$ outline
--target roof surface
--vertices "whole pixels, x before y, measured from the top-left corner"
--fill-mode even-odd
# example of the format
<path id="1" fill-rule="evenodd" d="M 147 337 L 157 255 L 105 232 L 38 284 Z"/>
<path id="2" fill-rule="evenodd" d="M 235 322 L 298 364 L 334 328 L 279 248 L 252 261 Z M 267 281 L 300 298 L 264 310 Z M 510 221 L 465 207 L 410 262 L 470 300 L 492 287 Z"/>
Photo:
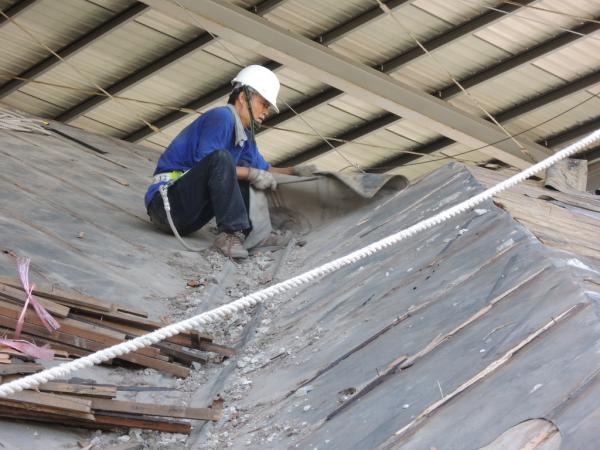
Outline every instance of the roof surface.
<path id="1" fill-rule="evenodd" d="M 358 267 L 346 267 L 317 284 L 269 306 L 277 312 L 270 318 L 267 332 L 259 336 L 256 346 L 266 353 L 275 348 L 289 349 L 289 355 L 248 373 L 250 387 L 240 409 L 259 417 L 238 429 L 228 429 L 233 448 L 402 448 L 477 449 L 490 443 L 506 431 L 524 421 L 543 417 L 558 426 L 563 448 L 585 448 L 598 437 L 590 421 L 598 409 L 586 401 L 597 386 L 598 360 L 598 260 L 587 265 L 578 256 L 549 249 L 504 211 L 490 203 L 361 261 Z M 401 229 L 482 191 L 481 185 L 462 166 L 453 164 L 441 169 L 380 205 L 373 205 L 330 224 L 311 237 L 301 261 L 312 266 L 340 256 Z M 569 233 L 567 225 L 556 221 L 553 236 Z M 598 217 L 592 225 L 598 230 Z"/>
<path id="2" fill-rule="evenodd" d="M 545 418 L 558 428 L 563 449 L 584 448 L 598 438 L 595 422 L 598 357 L 599 257 L 594 239 L 600 226 L 597 197 L 564 194 L 530 182 L 494 200 L 524 224 L 491 202 L 333 274 L 308 287 L 276 299 L 253 313 L 246 327 L 239 317 L 224 326 L 229 332 L 245 329 L 241 355 L 227 366 L 214 365 L 199 369 L 185 387 L 190 403 L 200 405 L 221 391 L 229 413 L 216 428 L 199 426 L 186 442 L 162 448 L 220 448 L 230 442 L 233 448 L 375 448 L 379 447 L 477 449 L 527 419 Z M 388 190 L 341 216 L 332 215 L 330 206 L 320 212 L 321 225 L 305 227 L 307 245 L 269 258 L 259 257 L 241 265 L 228 264 L 209 250 L 199 255 L 180 251 L 174 240 L 152 229 L 143 215 L 142 197 L 147 181 L 140 173 L 154 166 L 141 147 L 62 126 L 60 135 L 0 130 L 0 157 L 6 170 L 3 180 L 1 273 L 14 274 L 13 253 L 32 256 L 32 276 L 148 310 L 155 318 L 167 313 L 184 318 L 238 297 L 247 289 L 257 289 L 266 282 L 276 259 L 283 267 L 277 278 L 299 273 L 386 236 L 480 192 L 483 185 L 506 177 L 504 173 L 450 164 L 402 191 Z M 40 425 L 37 432 L 61 445 L 75 445 L 77 432 Z M 204 279 L 208 287 L 194 295 L 184 287 L 188 278 Z M 191 237 L 195 244 L 209 244 L 210 232 Z M 153 378 L 149 383 L 183 388 L 181 383 Z M 283 185 L 279 206 L 291 204 Z M 28 429 L 10 424 L 11 430 Z"/>

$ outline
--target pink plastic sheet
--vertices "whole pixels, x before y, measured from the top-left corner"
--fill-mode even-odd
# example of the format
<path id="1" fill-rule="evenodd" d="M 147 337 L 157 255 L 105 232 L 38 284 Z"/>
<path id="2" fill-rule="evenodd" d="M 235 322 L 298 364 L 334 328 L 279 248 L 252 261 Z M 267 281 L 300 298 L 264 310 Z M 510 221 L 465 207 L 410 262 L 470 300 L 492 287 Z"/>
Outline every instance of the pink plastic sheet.
<path id="1" fill-rule="evenodd" d="M 22 340 L 4 339 L 0 339 L 0 345 L 6 346 L 14 349 L 24 354 L 32 357 L 37 359 L 48 360 L 52 360 L 54 356 L 54 351 L 50 347 L 46 345 L 42 347 L 37 346 L 29 342 Z"/>
<path id="2" fill-rule="evenodd" d="M 17 321 L 15 329 L 15 339 L 0 339 L 0 344 L 17 350 L 24 354 L 35 358 L 49 360 L 54 358 L 54 351 L 48 346 L 39 347 L 32 343 L 19 339 L 24 323 L 25 315 L 30 302 L 41 321 L 48 331 L 53 332 L 61 327 L 58 323 L 48 312 L 34 297 L 32 294 L 36 284 L 29 284 L 28 273 L 31 258 L 17 257 L 18 272 L 26 295 L 25 303 Z"/>
<path id="3" fill-rule="evenodd" d="M 18 319 L 16 328 L 15 329 L 15 339 L 19 339 L 22 329 L 28 305 L 31 303 L 39 318 L 48 331 L 51 332 L 55 331 L 61 327 L 58 323 L 35 298 L 32 294 L 36 284 L 29 284 L 28 273 L 30 262 L 30 258 L 18 257 L 17 262 L 20 279 L 26 294 L 26 298 L 23 309 Z"/>

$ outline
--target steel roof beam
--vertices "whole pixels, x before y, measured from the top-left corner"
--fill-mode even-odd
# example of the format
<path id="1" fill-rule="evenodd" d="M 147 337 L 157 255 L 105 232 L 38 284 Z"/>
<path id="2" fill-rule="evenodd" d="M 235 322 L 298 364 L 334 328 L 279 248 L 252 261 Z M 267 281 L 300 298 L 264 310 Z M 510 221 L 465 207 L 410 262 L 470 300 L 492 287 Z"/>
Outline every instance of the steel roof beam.
<path id="1" fill-rule="evenodd" d="M 470 77 L 460 81 L 464 88 L 471 88 L 481 84 L 529 62 L 534 59 L 540 57 L 574 41 L 582 36 L 574 33 L 564 32 L 552 39 L 520 53 L 479 72 Z M 496 117 L 498 121 L 504 121 L 522 114 L 537 107 L 541 106 L 541 102 L 547 102 L 554 101 L 553 96 L 550 92 L 547 97 L 543 96 L 521 105 L 521 109 L 513 108 Z M 591 85 L 599 78 L 598 74 L 593 74 L 578 81 L 578 84 L 568 84 L 563 92 L 559 89 L 554 95 L 557 99 L 570 93 Z M 453 83 L 440 90 L 439 97 L 445 100 L 452 98 L 462 91 Z M 600 29 L 600 25 L 596 23 L 589 23 L 573 30 L 585 36 Z M 431 147 L 426 143 L 423 150 L 430 151 L 438 150 L 441 143 L 451 144 L 455 141 L 442 138 L 435 146 Z M 278 115 L 265 124 L 271 126 L 277 126 L 289 117 L 285 116 L 280 120 Z M 411 157 L 405 163 L 419 157 L 415 155 L 402 155 L 399 160 L 404 162 L 404 157 Z"/>
<path id="2" fill-rule="evenodd" d="M 453 40 L 474 32 L 502 18 L 504 14 L 497 11 L 489 11 L 467 22 L 428 41 L 423 45 L 431 51 L 442 47 Z M 325 45 L 329 45 L 341 39 L 350 33 L 385 14 L 378 5 L 352 19 L 313 39 L 315 41 Z M 298 113 L 306 112 L 319 107 L 328 102 L 342 95 L 343 91 L 333 88 L 329 88 L 321 93 L 308 99 L 293 107 Z M 374 68 L 387 73 L 398 69 L 403 65 L 423 55 L 422 50 L 418 45 Z M 274 127 L 294 118 L 296 115 L 290 109 L 265 122 L 266 127 Z M 133 142 L 137 142 L 154 133 L 149 127 L 142 127 L 124 139 Z M 409 4 L 408 0 L 390 0 L 385 5 L 392 10 Z M 498 8 L 510 13 L 521 7 L 510 4 L 502 4 Z M 168 114 L 160 119 L 161 123 L 167 123 L 169 115 L 173 120 L 178 120 L 186 115 Z M 259 133 L 266 132 L 270 128 L 263 128 Z M 523 4 L 530 3 L 535 0 L 525 0 Z M 282 66 L 277 64 L 276 68 Z"/>
<path id="3" fill-rule="evenodd" d="M 582 159 L 586 159 L 588 162 L 600 159 L 600 146 L 595 146 L 579 154 L 574 156 L 575 158 Z M 598 164 L 598 161 L 594 162 Z"/>
<path id="4" fill-rule="evenodd" d="M 105 89 L 111 95 L 117 95 L 122 92 L 153 76 L 178 60 L 204 47 L 213 41 L 213 37 L 208 33 L 204 33 L 165 55 L 162 56 L 131 74 L 111 85 Z M 96 95 L 90 97 L 55 117 L 55 120 L 67 123 L 86 113 L 88 111 L 108 101 L 108 97 L 101 95 Z M 251 8 L 256 14 L 261 15 L 268 13 L 288 0 L 266 0 Z"/>
<path id="5" fill-rule="evenodd" d="M 378 5 L 367 11 L 312 39 L 324 45 L 328 45 L 344 37 L 351 32 L 384 15 Z M 337 97 L 343 93 L 339 90 L 330 88 L 319 94 L 293 107 L 298 113 L 307 111 L 320 105 L 327 101 Z M 132 142 L 138 142 L 155 133 L 150 127 L 143 126 L 123 139 Z M 158 119 L 156 124 L 159 128 L 167 126 L 185 117 L 188 113 L 172 112 Z M 181 108 L 200 109 L 208 104 L 202 102 L 203 98 L 212 98 L 223 90 L 223 85 L 213 92 L 196 99 Z M 264 125 L 275 126 L 296 116 L 292 111 L 288 110 L 276 116 Z M 275 1 L 271 0 L 266 0 L 255 7 L 249 9 L 259 15 L 267 13 L 263 10 L 268 6 L 271 10 Z M 411 0 L 389 0 L 384 2 L 389 9 L 394 10 L 409 4 Z M 263 64 L 275 71 L 283 66 L 273 61 L 269 61 Z M 262 8 L 261 4 L 271 3 Z M 267 131 L 264 127 L 260 132 Z M 164 124 L 159 127 L 158 123 Z"/>
<path id="6" fill-rule="evenodd" d="M 124 11 L 118 14 L 80 38 L 62 48 L 56 52 L 61 58 L 66 59 L 74 55 L 108 33 L 125 24 L 145 12 L 149 8 L 144 3 L 136 2 Z M 41 75 L 56 66 L 61 60 L 52 54 L 32 67 L 19 74 L 18 77 L 23 79 L 13 79 L 0 86 L 0 98 L 5 97 L 27 83 L 27 79 L 32 79 Z"/>
<path id="7" fill-rule="evenodd" d="M 290 0 L 264 0 L 256 5 L 250 7 L 248 10 L 260 16 L 264 15 L 274 10 L 279 7 L 284 3 Z"/>
<path id="8" fill-rule="evenodd" d="M 363 168 L 370 173 L 383 173 L 413 161 L 420 158 L 421 156 L 411 153 L 412 154 L 404 153 L 379 162 L 374 166 L 367 167 Z M 410 149 L 411 152 L 417 152 L 423 155 L 431 154 L 448 146 L 456 142 L 451 139 L 444 137 L 442 137 L 435 140 L 415 148 Z"/>
<path id="9" fill-rule="evenodd" d="M 109 94 L 115 96 L 127 89 L 131 88 L 151 76 L 156 74 L 181 58 L 207 45 L 213 38 L 207 33 L 203 34 L 145 66 L 133 73 L 111 85 L 105 89 Z M 54 120 L 67 123 L 81 116 L 93 108 L 98 106 L 108 101 L 109 97 L 102 95 L 95 95 L 86 99 L 55 117 Z"/>
<path id="10" fill-rule="evenodd" d="M 583 137 L 588 134 L 600 129 L 600 116 L 573 127 L 569 129 L 554 135 L 537 141 L 551 148 L 560 146 L 572 140 Z"/>
<path id="11" fill-rule="evenodd" d="M 587 89 L 599 83 L 600 83 L 600 69 L 587 75 L 557 87 L 519 104 L 495 115 L 495 118 L 500 122 L 504 122 L 530 112 L 547 104 L 557 101 L 577 92 Z"/>
<path id="12" fill-rule="evenodd" d="M 471 147 L 498 143 L 484 150 L 500 160 L 519 168 L 527 167 L 531 164 L 513 141 L 501 141 L 504 133 L 495 126 L 478 117 L 466 113 L 441 100 L 412 88 L 376 70 L 348 59 L 308 39 L 277 26 L 236 6 L 212 0 L 182 0 L 187 10 L 172 8 L 170 2 L 163 0 L 144 0 L 154 8 L 176 19 L 191 24 L 195 23 L 234 44 L 261 54 L 306 75 L 317 79 L 357 98 L 375 105 L 396 115 L 405 117 L 437 132 Z M 521 140 L 536 161 L 546 157 L 547 149 L 534 143 Z M 190 18 L 190 12 L 196 16 Z"/>
<path id="13" fill-rule="evenodd" d="M 453 41 L 484 28 L 488 26 L 492 23 L 504 17 L 503 13 L 496 11 L 488 11 L 466 22 L 423 43 L 424 47 L 431 51 L 439 49 Z M 385 73 L 390 73 L 396 70 L 420 57 L 424 54 L 423 50 L 417 44 L 415 46 L 399 55 L 379 65 L 372 66 Z M 306 100 L 305 103 L 314 105 L 313 108 L 317 108 L 327 101 L 331 101 L 344 93 L 335 89 L 329 89 L 313 98 Z M 292 118 L 293 114 L 285 115 L 279 114 L 265 124 L 269 126 L 276 126 Z M 512 12 L 527 4 L 535 0 L 525 0 L 521 6 L 517 6 L 512 4 L 502 4 L 497 8 L 507 12 Z M 317 101 L 320 97 L 324 100 L 320 103 Z"/>
<path id="14" fill-rule="evenodd" d="M 39 0 L 20 0 L 3 11 L 5 15 L 11 18 L 16 17 L 16 16 L 35 4 Z M 9 21 L 3 14 L 0 18 L 0 27 Z"/>
<path id="15" fill-rule="evenodd" d="M 523 64 L 525 64 L 567 45 L 600 29 L 600 23 L 589 22 L 572 30 L 576 33 L 564 32 L 540 44 L 481 71 L 476 74 L 461 81 L 461 85 L 466 89 L 473 87 L 485 81 L 488 81 L 513 69 Z M 440 97 L 446 99 L 451 97 L 461 92 L 460 88 L 453 83 L 440 91 Z"/>
<path id="16" fill-rule="evenodd" d="M 600 83 L 600 71 L 597 71 L 548 91 L 505 110 L 495 115 L 496 119 L 500 122 L 505 122 L 530 112 L 549 103 L 562 99 L 572 94 L 591 87 Z M 403 154 L 378 163 L 375 169 L 367 169 L 373 172 L 383 172 L 390 169 L 388 167 L 399 166 L 410 162 L 421 157 L 413 154 Z M 434 141 L 410 150 L 424 154 L 430 154 L 456 142 L 446 138 L 441 138 Z M 542 142 L 537 142 L 551 148 L 554 145 L 546 145 Z M 381 166 L 388 169 L 377 169 Z M 569 139 L 561 141 L 564 142 Z"/>
<path id="17" fill-rule="evenodd" d="M 314 40 L 324 45 L 329 45 L 345 37 L 350 33 L 355 31 L 373 21 L 385 15 L 379 5 L 375 5 L 370 9 L 347 21 L 315 38 Z M 413 0 L 388 0 L 382 2 L 391 10 L 409 4 Z"/>
<path id="18" fill-rule="evenodd" d="M 496 8 L 506 13 L 494 10 L 490 10 L 445 32 L 440 35 L 422 43 L 425 48 L 429 51 L 434 51 L 448 44 L 457 39 L 476 32 L 505 17 L 507 13 L 513 12 L 536 0 L 524 0 L 518 5 L 508 3 L 500 5 Z M 419 45 L 389 60 L 381 65 L 380 70 L 383 72 L 388 73 L 396 70 L 425 54 Z"/>
<path id="19" fill-rule="evenodd" d="M 553 147 L 557 147 L 567 142 L 584 136 L 600 128 L 600 117 L 599 117 L 547 138 L 537 140 L 536 142 L 549 148 Z M 365 169 L 372 173 L 382 173 L 411 162 L 421 157 L 419 155 L 409 154 L 405 154 L 377 163 L 377 167 L 369 168 Z M 442 138 L 432 142 L 411 150 L 417 152 L 424 154 L 431 154 L 455 142 L 446 138 Z"/>
<path id="20" fill-rule="evenodd" d="M 391 114 L 385 114 L 371 121 L 364 125 L 353 130 L 348 131 L 336 136 L 336 138 L 345 141 L 351 141 L 364 136 L 370 132 L 375 131 L 392 123 L 397 121 L 397 117 Z M 326 143 L 320 144 L 302 152 L 302 153 L 282 161 L 278 162 L 278 164 L 286 166 L 291 166 L 303 163 L 322 154 L 334 150 L 330 147 L 332 146 L 336 148 L 345 144 L 337 140 L 330 140 L 331 146 Z"/>

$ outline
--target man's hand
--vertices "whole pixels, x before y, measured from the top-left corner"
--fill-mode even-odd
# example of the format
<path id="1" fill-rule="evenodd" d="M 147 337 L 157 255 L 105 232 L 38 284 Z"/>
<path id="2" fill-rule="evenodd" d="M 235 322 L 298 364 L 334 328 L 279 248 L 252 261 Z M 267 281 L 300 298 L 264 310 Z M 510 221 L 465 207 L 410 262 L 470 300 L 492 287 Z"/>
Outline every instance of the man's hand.
<path id="1" fill-rule="evenodd" d="M 308 165 L 294 166 L 294 174 L 298 176 L 305 177 L 310 177 L 314 175 L 315 173 L 319 171 L 319 170 L 316 165 L 312 164 L 306 164 Z"/>
<path id="2" fill-rule="evenodd" d="M 277 183 L 272 174 L 267 171 L 262 170 L 254 168 L 249 168 L 249 172 L 248 181 L 257 189 L 263 190 L 268 189 L 276 190 Z"/>

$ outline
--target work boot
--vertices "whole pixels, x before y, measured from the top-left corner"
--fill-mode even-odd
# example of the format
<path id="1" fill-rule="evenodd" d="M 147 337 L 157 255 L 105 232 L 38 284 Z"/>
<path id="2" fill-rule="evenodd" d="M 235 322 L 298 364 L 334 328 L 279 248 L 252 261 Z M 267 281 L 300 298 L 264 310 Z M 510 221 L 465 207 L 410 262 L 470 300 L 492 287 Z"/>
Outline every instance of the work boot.
<path id="1" fill-rule="evenodd" d="M 275 230 L 270 233 L 270 235 L 254 247 L 252 249 L 253 252 L 260 251 L 272 251 L 280 249 L 286 246 L 291 240 L 293 236 L 292 232 L 288 230 L 285 231 L 281 230 Z"/>
<path id="2" fill-rule="evenodd" d="M 244 248 L 243 243 L 245 239 L 245 235 L 241 231 L 229 232 L 222 231 L 215 237 L 214 246 L 226 256 L 232 258 L 246 258 L 249 256 L 248 251 Z"/>

